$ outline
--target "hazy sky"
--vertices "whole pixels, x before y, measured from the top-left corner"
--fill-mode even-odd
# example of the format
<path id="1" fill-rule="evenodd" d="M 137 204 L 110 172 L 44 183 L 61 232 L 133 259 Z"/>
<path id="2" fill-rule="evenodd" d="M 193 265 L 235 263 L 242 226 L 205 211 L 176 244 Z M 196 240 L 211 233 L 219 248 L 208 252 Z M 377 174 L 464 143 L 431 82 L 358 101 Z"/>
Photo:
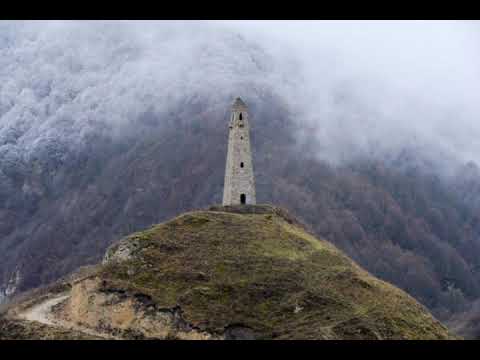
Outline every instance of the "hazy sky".
<path id="1" fill-rule="evenodd" d="M 343 72 L 340 76 L 357 76 L 374 81 L 386 81 L 404 91 L 414 91 L 439 104 L 443 103 L 442 97 L 447 96 L 451 99 L 466 105 L 477 99 L 479 84 L 476 80 L 480 79 L 480 69 L 478 62 L 480 55 L 480 23 L 471 21 L 262 21 L 236 21 L 227 24 L 255 37 L 257 32 L 288 42 L 303 60 L 314 68 L 331 65 L 322 61 L 335 60 L 335 66 Z M 328 75 L 324 73 L 319 77 Z"/>
<path id="2" fill-rule="evenodd" d="M 254 96 L 265 87 L 281 95 L 291 107 L 299 124 L 299 133 L 315 134 L 323 146 L 318 152 L 328 158 L 363 149 L 395 150 L 407 145 L 425 147 L 436 153 L 455 155 L 463 161 L 473 159 L 480 163 L 480 100 L 480 26 L 478 22 L 437 21 L 268 21 L 132 21 L 109 22 L 91 21 L 0 22 L 0 155 L 17 153 L 24 157 L 50 142 L 80 143 L 88 131 L 98 131 L 98 122 L 115 126 L 127 126 L 149 107 L 160 114 L 177 103 L 201 94 L 214 103 L 221 103 L 234 94 Z"/>
<path id="3" fill-rule="evenodd" d="M 310 100 L 312 120 L 330 127 L 333 114 L 344 111 L 340 107 L 328 106 L 334 86 L 343 83 L 354 92 L 363 106 L 373 111 L 369 114 L 361 111 L 356 118 L 351 108 L 346 128 L 366 139 L 369 135 L 388 138 L 391 133 L 391 142 L 408 140 L 418 136 L 449 151 L 455 152 L 466 158 L 479 159 L 480 111 L 480 23 L 473 21 L 247 21 L 227 23 L 248 36 L 263 41 L 281 54 L 281 48 L 297 56 L 306 80 L 301 86 Z"/>

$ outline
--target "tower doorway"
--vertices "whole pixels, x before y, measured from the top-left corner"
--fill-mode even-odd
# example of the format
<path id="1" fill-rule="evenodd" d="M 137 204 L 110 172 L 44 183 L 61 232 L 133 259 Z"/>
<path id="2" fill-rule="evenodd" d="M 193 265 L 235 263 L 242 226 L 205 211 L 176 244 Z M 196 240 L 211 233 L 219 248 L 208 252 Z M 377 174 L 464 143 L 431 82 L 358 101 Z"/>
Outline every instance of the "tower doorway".
<path id="1" fill-rule="evenodd" d="M 246 196 L 245 194 L 241 194 L 240 196 L 240 200 L 241 204 L 246 204 Z"/>

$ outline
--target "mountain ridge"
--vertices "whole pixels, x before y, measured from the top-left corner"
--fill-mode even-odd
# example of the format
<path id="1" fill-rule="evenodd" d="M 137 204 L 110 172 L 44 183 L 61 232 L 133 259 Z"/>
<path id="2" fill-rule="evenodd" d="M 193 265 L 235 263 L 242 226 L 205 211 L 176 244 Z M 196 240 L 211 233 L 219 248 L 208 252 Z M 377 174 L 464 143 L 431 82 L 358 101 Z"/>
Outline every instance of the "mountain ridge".
<path id="1" fill-rule="evenodd" d="M 479 264 L 475 255 L 480 249 L 476 234 L 480 233 L 475 200 L 479 194 L 468 189 L 480 188 L 474 176 L 467 182 L 447 181 L 435 172 L 417 166 L 410 168 L 407 159 L 402 168 L 396 163 L 360 159 L 353 164 L 333 165 L 317 159 L 296 142 L 290 116 L 276 96 L 263 98 L 262 102 L 247 100 L 253 109 L 252 130 L 253 158 L 259 201 L 278 204 L 301 216 L 317 235 L 329 240 L 374 274 L 401 287 L 442 317 L 459 310 L 477 297 L 480 277 L 474 270 Z M 3 287 L 20 292 L 49 282 L 64 275 L 79 266 L 97 262 L 111 242 L 122 236 L 181 213 L 190 208 L 201 208 L 221 201 L 226 147 L 224 109 L 212 108 L 200 100 L 201 111 L 192 111 L 197 105 L 177 111 L 182 121 L 165 122 L 160 128 L 154 113 L 146 117 L 158 125 L 148 122 L 121 145 L 97 136 L 88 152 L 80 153 L 76 160 L 58 167 L 52 163 L 47 168 L 57 169 L 51 174 L 33 172 L 14 179 L 16 190 L 3 188 L 7 197 L 0 215 L 0 228 L 4 233 L 0 247 L 5 257 L 0 264 Z"/>
<path id="2" fill-rule="evenodd" d="M 464 166 L 455 151 L 463 149 L 457 128 L 440 125 L 462 123 L 462 113 L 423 105 L 410 93 L 407 100 L 395 94 L 393 104 L 384 103 L 380 86 L 373 92 L 339 68 L 341 57 L 333 58 L 328 50 L 316 65 L 318 74 L 310 79 L 295 52 L 276 52 L 255 39 L 211 26 L 207 31 L 201 24 L 157 23 L 139 27 L 134 23 L 54 23 L 1 23 L 0 56 L 0 171 L 0 302 L 64 276 L 80 266 L 97 263 L 114 240 L 194 208 L 201 208 L 221 201 L 226 151 L 228 105 L 235 96 L 242 96 L 251 107 L 253 159 L 259 202 L 278 204 L 301 216 L 317 235 L 335 244 L 368 271 L 408 292 L 442 320 L 471 306 L 480 296 L 480 176 L 474 163 Z M 428 125 L 439 124 L 442 133 L 429 137 L 435 128 Z"/>

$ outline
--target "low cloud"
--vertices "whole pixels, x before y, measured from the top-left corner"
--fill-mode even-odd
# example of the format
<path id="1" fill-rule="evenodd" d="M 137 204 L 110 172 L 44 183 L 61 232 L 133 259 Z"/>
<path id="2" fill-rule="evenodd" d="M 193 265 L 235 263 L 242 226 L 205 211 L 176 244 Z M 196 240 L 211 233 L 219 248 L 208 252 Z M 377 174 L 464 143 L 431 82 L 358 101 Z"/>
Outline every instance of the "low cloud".
<path id="1" fill-rule="evenodd" d="M 407 146 L 427 149 L 432 155 L 453 157 L 461 161 L 478 160 L 480 131 L 478 117 L 480 113 L 479 23 L 446 21 L 383 21 L 379 22 L 353 21 L 207 21 L 191 22 L 173 21 L 117 22 L 81 21 L 37 21 L 33 22 L 1 22 L 0 27 L 0 155 L 14 151 L 27 158 L 49 139 L 63 138 L 70 146 L 80 145 L 83 135 L 106 126 L 110 132 L 130 126 L 147 108 L 161 113 L 178 103 L 200 94 L 214 102 L 224 101 L 235 94 L 252 95 L 251 89 L 271 89 L 285 99 L 299 125 L 299 139 L 314 135 L 320 145 L 317 154 L 331 160 L 342 159 L 357 151 L 395 151 Z"/>

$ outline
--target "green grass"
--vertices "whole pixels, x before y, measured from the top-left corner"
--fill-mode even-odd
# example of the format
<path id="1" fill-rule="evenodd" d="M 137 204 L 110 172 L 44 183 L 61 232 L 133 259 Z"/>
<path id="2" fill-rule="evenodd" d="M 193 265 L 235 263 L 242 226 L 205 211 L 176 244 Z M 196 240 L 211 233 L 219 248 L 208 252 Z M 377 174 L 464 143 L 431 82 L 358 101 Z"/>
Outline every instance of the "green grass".
<path id="1" fill-rule="evenodd" d="M 350 338 L 441 339 L 450 337 L 447 330 L 413 299 L 402 291 L 369 275 L 328 242 L 314 237 L 283 211 L 272 207 L 258 206 L 250 212 L 238 213 L 235 208 L 215 208 L 211 211 L 190 212 L 145 231 L 134 234 L 123 242 L 135 242 L 137 246 L 130 261 L 108 263 L 99 271 L 107 287 L 120 288 L 132 293 L 140 293 L 150 296 L 159 307 L 180 306 L 187 321 L 204 330 L 220 334 L 230 324 L 239 324 L 253 329 L 259 338 L 313 339 L 332 338 L 346 339 Z"/>

